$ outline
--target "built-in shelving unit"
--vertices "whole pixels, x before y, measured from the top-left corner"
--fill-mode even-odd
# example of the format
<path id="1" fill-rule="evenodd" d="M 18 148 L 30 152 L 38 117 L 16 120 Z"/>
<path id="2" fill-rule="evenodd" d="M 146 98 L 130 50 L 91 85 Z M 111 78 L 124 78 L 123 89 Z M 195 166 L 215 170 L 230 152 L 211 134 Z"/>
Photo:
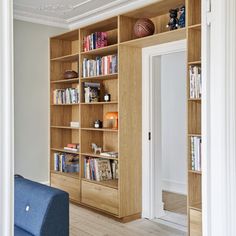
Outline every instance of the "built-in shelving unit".
<path id="1" fill-rule="evenodd" d="M 139 9 L 78 29 L 50 38 L 50 60 L 51 112 L 50 131 L 51 136 L 50 159 L 50 167 L 51 185 L 69 192 L 71 201 L 98 210 L 116 217 L 124 221 L 135 219 L 141 217 L 141 140 L 142 135 L 141 131 L 142 97 L 141 89 L 142 81 L 142 48 L 183 39 L 188 38 L 188 70 L 190 65 L 201 65 L 201 45 L 200 41 L 201 33 L 200 0 L 186 0 L 187 13 L 187 27 L 171 31 L 166 28 L 169 17 L 169 9 L 178 7 L 185 4 L 185 0 L 162 0 Z M 201 171 L 191 170 L 189 165 L 188 177 L 189 185 L 188 196 L 190 235 L 201 235 L 192 233 L 195 226 L 196 218 L 201 211 Z M 87 158 L 104 159 L 118 162 L 118 178 L 105 181 L 97 181 L 85 178 L 85 166 Z M 83 60 L 94 60 L 98 57 L 108 56 L 116 53 L 118 57 L 117 73 L 83 77 Z M 188 93 L 188 140 L 193 136 L 201 137 L 201 98 L 190 98 Z M 79 160 L 79 172 L 74 174 L 55 171 L 54 156 L 56 152 L 77 155 Z M 79 88 L 79 104 L 53 104 L 53 97 L 54 89 Z M 155 25 L 155 31 L 152 36 L 137 38 L 132 30 L 137 19 L 144 17 L 151 19 Z M 86 51 L 84 49 L 84 42 L 87 36 L 97 32 L 107 32 L 107 46 Z M 100 101 L 90 103 L 85 102 L 84 93 L 85 82 L 101 83 Z M 94 154 L 91 148 L 92 142 L 101 146 L 103 150 L 114 151 L 118 153 L 118 157 L 105 157 L 99 154 Z M 118 112 L 119 129 L 113 129 L 111 122 L 105 119 L 106 112 Z M 66 70 L 75 70 L 78 74 L 78 78 L 64 80 L 63 75 Z M 69 143 L 79 143 L 80 147 L 77 153 L 63 148 Z M 103 120 L 103 128 L 99 129 L 92 127 L 95 120 Z M 80 128 L 70 128 L 70 121 L 76 121 L 80 123 Z M 108 103 L 102 99 L 105 92 L 111 94 L 111 99 Z M 187 161 L 190 162 L 190 150 Z"/>
<path id="2" fill-rule="evenodd" d="M 190 97 L 191 82 L 190 73 L 190 68 L 198 68 L 201 72 L 201 0 L 186 0 L 187 10 L 187 44 L 188 48 L 187 53 L 188 62 L 187 69 L 188 73 L 187 80 L 188 87 L 187 85 L 188 119 L 188 186 L 188 209 L 189 231 L 189 236 L 202 236 L 202 195 L 201 190 L 202 188 L 201 183 L 202 179 L 201 160 L 201 116 L 201 97 L 195 98 Z M 194 144 L 195 140 L 196 140 L 197 145 Z M 197 170 L 195 169 L 195 165 L 197 165 Z M 197 161 L 200 164 L 196 164 Z M 197 152 L 198 147 L 199 145 L 199 149 Z"/>

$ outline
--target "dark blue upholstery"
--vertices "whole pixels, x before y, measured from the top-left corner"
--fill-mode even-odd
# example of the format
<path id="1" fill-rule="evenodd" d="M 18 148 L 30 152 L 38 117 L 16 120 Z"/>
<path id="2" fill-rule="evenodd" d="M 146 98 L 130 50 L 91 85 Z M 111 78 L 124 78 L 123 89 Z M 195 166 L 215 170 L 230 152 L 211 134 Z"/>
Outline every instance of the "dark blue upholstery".
<path id="1" fill-rule="evenodd" d="M 63 191 L 50 187 L 19 177 L 15 177 L 15 182 L 15 232 L 15 236 L 31 235 L 38 236 L 69 236 L 69 197 L 67 193 Z"/>
<path id="2" fill-rule="evenodd" d="M 15 235 L 20 236 L 33 236 L 33 235 L 16 226 L 14 226 L 14 235 L 17 236 Z"/>

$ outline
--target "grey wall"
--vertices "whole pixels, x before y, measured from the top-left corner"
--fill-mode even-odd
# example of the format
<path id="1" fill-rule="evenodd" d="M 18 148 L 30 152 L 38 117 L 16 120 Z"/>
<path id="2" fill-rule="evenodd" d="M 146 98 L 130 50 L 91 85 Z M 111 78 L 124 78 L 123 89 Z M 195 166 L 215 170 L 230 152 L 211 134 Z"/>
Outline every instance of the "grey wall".
<path id="1" fill-rule="evenodd" d="M 65 29 L 30 23 L 22 21 L 14 20 L 14 54 L 15 94 L 15 173 L 20 174 L 32 180 L 44 182 L 48 181 L 49 162 L 48 153 L 49 136 L 48 133 L 49 111 L 48 109 L 49 105 L 49 48 L 49 37 L 65 31 Z"/>
<path id="2" fill-rule="evenodd" d="M 164 190 L 182 193 L 187 194 L 187 185 L 186 187 L 187 179 L 187 106 L 186 97 L 187 99 L 186 90 L 186 52 L 179 52 L 162 56 L 161 61 L 161 96 L 162 128 L 162 170 L 163 186 Z"/>

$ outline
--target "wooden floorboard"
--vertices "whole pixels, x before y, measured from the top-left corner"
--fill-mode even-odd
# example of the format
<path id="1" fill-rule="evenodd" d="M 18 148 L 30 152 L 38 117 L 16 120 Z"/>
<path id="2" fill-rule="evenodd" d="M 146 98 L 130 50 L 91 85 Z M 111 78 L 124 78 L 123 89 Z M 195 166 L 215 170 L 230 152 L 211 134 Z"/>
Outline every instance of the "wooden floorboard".
<path id="1" fill-rule="evenodd" d="M 175 193 L 166 191 L 163 191 L 162 193 L 162 197 L 164 204 L 164 208 L 165 210 L 180 214 L 187 214 L 187 196 L 185 195 Z"/>
<path id="2" fill-rule="evenodd" d="M 145 219 L 141 219 L 131 222 L 124 224 L 114 220 L 110 218 L 99 214 L 84 208 L 82 208 L 73 204 L 70 204 L 70 236 L 149 236 L 147 235 L 154 236 L 186 236 L 186 233 L 171 228 Z"/>

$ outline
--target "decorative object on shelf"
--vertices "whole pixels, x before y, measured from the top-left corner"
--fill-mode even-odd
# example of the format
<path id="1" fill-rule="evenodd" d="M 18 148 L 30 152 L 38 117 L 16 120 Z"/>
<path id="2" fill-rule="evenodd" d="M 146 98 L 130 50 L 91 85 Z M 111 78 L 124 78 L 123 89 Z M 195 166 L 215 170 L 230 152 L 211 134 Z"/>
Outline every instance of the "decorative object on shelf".
<path id="1" fill-rule="evenodd" d="M 118 129 L 118 112 L 107 112 L 105 116 L 106 119 L 115 120 L 115 125 L 114 123 L 113 129 Z"/>
<path id="2" fill-rule="evenodd" d="M 111 95 L 107 93 L 104 95 L 104 101 L 107 102 L 111 101 Z"/>
<path id="3" fill-rule="evenodd" d="M 70 127 L 75 128 L 80 128 L 80 123 L 75 121 L 71 121 L 70 123 Z"/>
<path id="4" fill-rule="evenodd" d="M 170 29 L 170 30 L 174 30 L 178 28 L 179 25 L 178 14 L 179 9 L 177 8 L 175 9 L 170 9 L 169 12 L 170 14 L 169 15 L 170 19 L 169 22 L 166 27 Z"/>
<path id="5" fill-rule="evenodd" d="M 98 146 L 94 143 L 91 144 L 92 148 L 92 150 L 93 150 L 95 155 L 96 155 L 98 151 L 99 155 L 102 151 L 102 148 Z"/>
<path id="6" fill-rule="evenodd" d="M 155 26 L 153 22 L 150 19 L 146 18 L 142 18 L 138 20 L 137 21 L 134 26 L 134 34 L 139 38 L 149 36 L 154 34 L 155 30 Z"/>
<path id="7" fill-rule="evenodd" d="M 85 82 L 84 85 L 84 93 L 85 103 L 98 102 L 99 102 L 100 92 L 100 83 Z"/>
<path id="8" fill-rule="evenodd" d="M 94 128 L 102 128 L 102 121 L 98 120 L 95 120 L 94 123 Z"/>
<path id="9" fill-rule="evenodd" d="M 180 28 L 184 28 L 185 26 L 185 6 L 184 5 L 180 7 L 179 14 L 179 26 Z"/>
<path id="10" fill-rule="evenodd" d="M 64 75 L 64 79 L 69 79 L 78 78 L 78 73 L 76 71 L 72 70 L 68 70 L 66 71 L 65 71 Z"/>

